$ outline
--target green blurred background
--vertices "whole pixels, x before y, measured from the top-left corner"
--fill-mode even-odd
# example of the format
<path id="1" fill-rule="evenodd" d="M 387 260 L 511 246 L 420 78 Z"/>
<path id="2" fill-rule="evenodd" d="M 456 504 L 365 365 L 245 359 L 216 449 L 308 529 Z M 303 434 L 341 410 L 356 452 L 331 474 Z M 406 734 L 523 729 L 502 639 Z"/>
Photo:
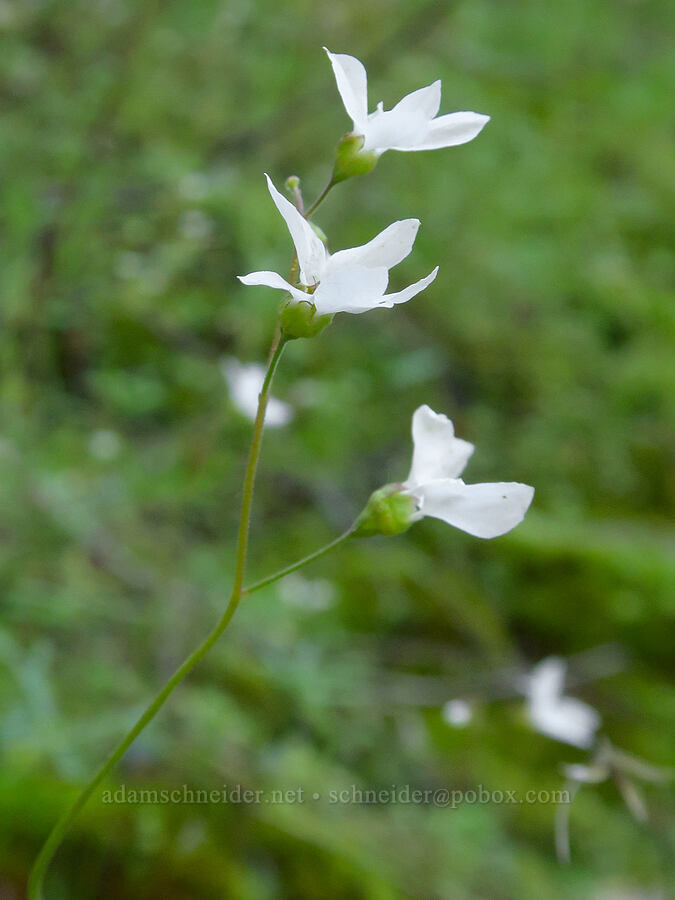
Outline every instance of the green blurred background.
<path id="1" fill-rule="evenodd" d="M 666 437 L 674 396 L 669 228 L 675 172 L 667 123 L 675 65 L 667 53 L 674 23 L 667 0 L 535 2 L 279 2 L 242 0 L 0 0 L 1 327 L 0 520 L 0 898 L 22 898 L 29 864 L 57 815 L 176 665 L 218 617 L 230 585 L 241 476 L 251 425 L 232 407 L 220 368 L 223 355 L 262 362 L 269 344 L 280 294 L 241 286 L 234 276 L 259 268 L 286 270 L 291 246 L 261 177 L 299 174 L 310 199 L 328 177 L 335 143 L 349 125 L 320 45 L 359 56 L 369 69 L 371 107 L 442 77 L 444 112 L 470 108 L 493 116 L 480 138 L 466 146 L 429 153 L 384 155 L 373 175 L 339 186 L 316 217 L 336 249 L 364 242 L 394 219 L 417 215 L 423 222 L 414 252 L 391 276 L 396 290 L 440 264 L 437 282 L 405 308 L 339 318 L 319 338 L 289 347 L 274 392 L 297 408 L 295 423 L 266 435 L 252 526 L 251 578 L 260 577 L 330 540 L 353 519 L 374 487 L 408 473 L 410 414 L 421 402 L 452 415 L 460 434 L 478 445 L 467 480 L 520 480 L 537 486 L 534 505 L 524 524 L 507 537 L 484 543 L 429 519 L 399 538 L 356 542 L 291 580 L 247 599 L 230 630 L 125 758 L 106 787 L 303 789 L 310 794 L 348 786 L 512 790 L 561 789 L 560 765 L 585 755 L 531 732 L 510 676 L 552 653 L 570 656 L 604 644 L 613 663 L 575 690 L 602 713 L 605 733 L 620 747 L 662 766 L 673 762 L 673 570 L 667 514 L 674 490 Z M 97 795 L 79 820 L 50 871 L 49 898 L 369 898 L 665 898 L 673 849 L 672 788 L 648 786 L 649 823 L 636 824 L 612 784 L 582 790 L 572 809 L 572 865 L 555 861 L 552 804 L 430 806 L 309 803 L 105 805 Z M 455 695 L 474 697 L 478 711 L 469 727 L 454 730 L 443 721 L 441 705 Z"/>

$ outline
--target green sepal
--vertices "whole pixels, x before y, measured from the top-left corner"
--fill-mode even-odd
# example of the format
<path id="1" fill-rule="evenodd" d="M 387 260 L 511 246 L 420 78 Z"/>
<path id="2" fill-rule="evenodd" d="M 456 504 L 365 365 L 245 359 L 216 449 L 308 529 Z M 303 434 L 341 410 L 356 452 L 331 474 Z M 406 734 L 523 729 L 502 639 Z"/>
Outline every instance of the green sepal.
<path id="1" fill-rule="evenodd" d="M 365 137 L 348 132 L 340 141 L 336 150 L 336 156 L 331 183 L 336 184 L 351 177 L 368 174 L 376 165 L 378 156 L 371 151 L 362 152 Z"/>
<path id="2" fill-rule="evenodd" d="M 403 491 L 403 486 L 398 483 L 393 483 L 376 490 L 370 497 L 366 506 L 356 521 L 354 536 L 365 537 L 379 534 L 384 535 L 394 535 L 406 531 L 415 520 L 416 504 L 415 498 Z"/>
<path id="3" fill-rule="evenodd" d="M 308 299 L 299 301 L 291 298 L 283 303 L 280 312 L 280 325 L 283 337 L 287 340 L 299 338 L 313 338 L 332 322 L 333 315 L 317 315 L 316 307 L 311 301 L 309 294 Z"/>

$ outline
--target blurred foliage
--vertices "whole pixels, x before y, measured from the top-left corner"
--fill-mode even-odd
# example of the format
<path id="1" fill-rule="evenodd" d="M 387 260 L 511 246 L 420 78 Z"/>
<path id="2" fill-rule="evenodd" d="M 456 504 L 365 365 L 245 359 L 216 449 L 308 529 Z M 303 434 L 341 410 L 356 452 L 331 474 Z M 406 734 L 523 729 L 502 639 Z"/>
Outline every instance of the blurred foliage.
<path id="1" fill-rule="evenodd" d="M 396 218 L 419 216 L 423 223 L 415 250 L 391 277 L 395 290 L 441 263 L 433 288 L 396 311 L 339 317 L 319 338 L 289 347 L 274 392 L 297 407 L 296 423 L 266 436 L 252 528 L 251 579 L 312 551 L 350 522 L 374 487 L 408 473 L 410 413 L 423 401 L 448 414 L 478 449 L 467 480 L 520 480 L 537 486 L 535 504 L 524 524 L 506 538 L 483 543 L 429 519 L 400 538 L 357 542 L 296 577 L 247 599 L 229 632 L 129 753 L 109 786 L 220 788 L 223 784 L 323 792 L 347 786 L 514 790 L 562 788 L 559 764 L 584 755 L 530 732 L 510 677 L 550 653 L 570 655 L 604 643 L 619 648 L 623 664 L 575 690 L 603 714 L 605 731 L 617 745 L 663 766 L 672 763 L 673 655 L 672 471 L 667 430 L 674 414 L 671 197 L 675 173 L 666 113 L 673 99 L 672 8 L 665 0 L 570 1 L 562 4 L 468 0 L 446 3 L 207 0 L 1 0 L 0 451 L 0 897 L 19 898 L 36 849 L 64 805 L 165 678 L 217 618 L 229 587 L 240 482 L 250 426 L 230 405 L 219 365 L 224 353 L 259 362 L 267 352 L 280 296 L 269 290 L 241 288 L 235 274 L 289 265 L 290 243 L 262 182 L 297 172 L 310 199 L 328 177 L 334 145 L 349 125 L 320 45 L 359 56 L 369 68 L 372 105 L 442 77 L 443 112 L 470 108 L 493 115 L 483 135 L 465 147 L 422 154 L 385 154 L 373 175 L 339 186 L 317 217 L 335 249 L 363 242 Z M 581 790 L 571 812 L 573 864 L 563 868 L 554 859 L 552 805 L 368 806 L 329 803 L 118 805 L 92 800 L 54 863 L 48 896 L 66 898 L 498 898 L 666 896 L 673 846 L 672 795 L 666 786 L 648 789 L 649 823 L 636 825 L 611 785 Z M 441 720 L 442 702 L 454 696 L 474 696 L 479 709 L 470 727 L 453 730 Z"/>

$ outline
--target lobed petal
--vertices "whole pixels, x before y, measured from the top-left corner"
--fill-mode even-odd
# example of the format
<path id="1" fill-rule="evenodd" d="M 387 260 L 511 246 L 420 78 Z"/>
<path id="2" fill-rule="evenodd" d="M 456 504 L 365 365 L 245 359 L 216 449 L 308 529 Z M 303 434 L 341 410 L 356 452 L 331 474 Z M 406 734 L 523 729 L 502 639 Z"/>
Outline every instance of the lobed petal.
<path id="1" fill-rule="evenodd" d="M 360 265 L 341 266 L 329 272 L 311 297 L 319 314 L 334 314 L 339 312 L 362 313 L 379 306 L 388 282 L 388 270 L 384 267 L 367 267 Z"/>
<path id="2" fill-rule="evenodd" d="M 356 264 L 367 267 L 385 267 L 389 269 L 395 266 L 408 256 L 412 249 L 420 224 L 419 219 L 407 219 L 394 222 L 369 242 L 361 246 L 337 252 L 330 257 L 327 269 L 332 270 L 344 265 Z"/>
<path id="3" fill-rule="evenodd" d="M 340 95 L 346 110 L 353 122 L 354 130 L 358 133 L 363 134 L 368 116 L 367 103 L 367 73 L 362 63 L 354 57 L 344 54 L 334 54 L 324 47 L 332 66 Z"/>
<path id="4" fill-rule="evenodd" d="M 415 147 L 396 147 L 400 150 L 433 150 L 462 144 L 470 141 L 477 136 L 490 119 L 490 116 L 467 111 L 448 114 L 432 120 L 429 124 L 426 134 Z"/>
<path id="5" fill-rule="evenodd" d="M 453 422 L 445 415 L 436 413 L 426 404 L 416 410 L 412 418 L 413 456 L 411 468 L 406 484 L 412 487 L 441 479 L 454 479 L 460 476 L 474 450 L 474 445 L 455 436 Z"/>
<path id="6" fill-rule="evenodd" d="M 505 534 L 521 522 L 532 501 L 534 490 L 531 486 L 518 483 L 489 483 L 466 485 L 461 479 L 444 479 L 418 486 L 415 491 L 423 497 L 423 515 L 438 518 L 474 536 L 482 538 L 492 538 Z"/>
<path id="7" fill-rule="evenodd" d="M 431 85 L 408 94 L 391 110 L 385 111 L 380 108 L 369 116 L 365 133 L 364 150 L 371 150 L 377 153 L 381 153 L 389 149 L 402 150 L 410 150 L 417 149 L 419 144 L 427 135 L 430 121 L 436 114 L 440 105 L 441 93 L 441 81 L 436 81 Z"/>
<path id="8" fill-rule="evenodd" d="M 433 119 L 439 111 L 441 99 L 441 80 L 436 80 L 432 84 L 412 92 L 402 98 L 390 112 L 394 113 L 417 116 L 419 115 L 426 119 Z"/>
<path id="9" fill-rule="evenodd" d="M 260 285 L 282 290 L 289 291 L 296 300 L 309 300 L 309 295 L 293 286 L 280 275 L 272 271 L 258 271 L 242 276 L 237 276 L 242 283 L 248 286 L 253 286 Z"/>
<path id="10" fill-rule="evenodd" d="M 385 307 L 389 308 L 397 304 L 407 302 L 423 290 L 434 281 L 438 272 L 437 266 L 429 275 L 404 289 L 398 292 L 386 295 L 382 299 L 379 305 Z"/>
<path id="11" fill-rule="evenodd" d="M 533 702 L 550 702 L 563 694 L 567 668 L 567 663 L 562 657 L 551 656 L 544 659 L 535 666 L 527 677 L 526 691 Z"/>
<path id="12" fill-rule="evenodd" d="M 321 279 L 327 261 L 327 252 L 323 243 L 310 224 L 291 202 L 276 189 L 270 177 L 266 174 L 268 188 L 274 202 L 285 221 L 292 238 L 296 251 L 300 268 L 301 283 L 309 286 L 318 283 Z"/>
<path id="13" fill-rule="evenodd" d="M 595 734 L 601 723 L 601 717 L 594 709 L 576 698 L 564 696 L 559 698 L 557 702 L 548 704 L 531 703 L 528 709 L 530 720 L 534 728 L 541 733 L 556 740 L 584 749 L 590 748 L 595 738 Z"/>

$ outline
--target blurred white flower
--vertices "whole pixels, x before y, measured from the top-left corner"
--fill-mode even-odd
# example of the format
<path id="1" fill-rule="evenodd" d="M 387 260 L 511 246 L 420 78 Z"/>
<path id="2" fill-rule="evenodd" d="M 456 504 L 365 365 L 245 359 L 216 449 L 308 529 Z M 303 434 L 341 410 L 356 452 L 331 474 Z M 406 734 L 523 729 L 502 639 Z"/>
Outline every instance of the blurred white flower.
<path id="1" fill-rule="evenodd" d="M 89 451 L 92 457 L 101 461 L 109 461 L 117 456 L 121 448 L 121 441 L 119 435 L 115 431 L 107 429 L 100 429 L 93 432 L 89 441 Z"/>
<path id="2" fill-rule="evenodd" d="M 254 272 L 238 278 L 246 285 L 262 285 L 290 292 L 295 300 L 314 304 L 318 315 L 329 315 L 341 312 L 362 313 L 375 308 L 392 306 L 409 300 L 429 285 L 436 277 L 438 266 L 423 279 L 396 293 L 386 294 L 389 269 L 401 262 L 411 251 L 420 224 L 418 219 L 408 219 L 395 222 L 368 243 L 360 247 L 339 251 L 331 256 L 314 229 L 289 200 L 276 190 L 270 178 L 266 176 L 270 193 L 290 232 L 297 254 L 300 270 L 300 283 L 306 290 L 294 286 L 277 273 L 269 271 Z"/>
<path id="3" fill-rule="evenodd" d="M 532 725 L 539 732 L 556 740 L 584 749 L 592 745 L 601 722 L 601 718 L 597 711 L 585 703 L 575 698 L 564 695 L 564 686 L 567 664 L 561 657 L 549 657 L 537 664 L 526 678 L 525 691 L 528 702 L 528 714 Z M 580 776 L 579 780 L 592 780 Z M 578 767 L 580 775 L 583 767 Z"/>
<path id="4" fill-rule="evenodd" d="M 283 601 L 287 604 L 311 612 L 322 612 L 332 607 L 336 600 L 336 593 L 334 585 L 328 579 L 308 579 L 298 574 L 291 574 L 280 583 L 278 589 Z"/>
<path id="5" fill-rule="evenodd" d="M 364 137 L 363 152 L 372 152 L 379 155 L 387 150 L 411 151 L 437 149 L 465 143 L 475 138 L 489 120 L 489 116 L 467 111 L 453 113 L 437 117 L 441 99 L 441 80 L 407 95 L 391 110 L 385 111 L 381 101 L 373 113 L 368 114 L 367 73 L 361 62 L 354 57 L 343 54 L 334 54 L 324 48 L 331 62 L 340 94 L 347 112 L 353 122 L 353 132 Z"/>
<path id="6" fill-rule="evenodd" d="M 435 412 L 426 404 L 415 410 L 412 422 L 412 433 L 414 446 L 411 470 L 404 487 L 415 499 L 418 505 L 417 517 L 430 516 L 440 519 L 476 537 L 491 538 L 504 534 L 521 522 L 533 498 L 534 490 L 531 486 L 518 483 L 483 483 L 467 485 L 459 478 L 475 448 L 471 443 L 455 437 L 453 422 L 446 416 Z"/>
<path id="7" fill-rule="evenodd" d="M 189 209 L 181 215 L 178 225 L 178 229 L 181 236 L 189 240 L 201 240 L 210 236 L 213 231 L 213 225 L 211 219 L 200 210 L 196 209 Z"/>
<path id="8" fill-rule="evenodd" d="M 256 416 L 260 391 L 262 387 L 265 375 L 265 368 L 257 363 L 245 364 L 231 357 L 222 360 L 221 369 L 228 386 L 232 401 L 238 410 L 249 419 L 254 420 Z M 269 397 L 265 417 L 265 426 L 270 427 L 279 427 L 287 424 L 293 419 L 294 413 L 290 405 L 273 397 Z"/>
<path id="9" fill-rule="evenodd" d="M 460 699 L 454 699 L 445 703 L 442 709 L 442 717 L 445 722 L 453 727 L 460 728 L 464 727 L 469 724 L 473 717 L 473 711 L 471 706 L 466 700 Z"/>

